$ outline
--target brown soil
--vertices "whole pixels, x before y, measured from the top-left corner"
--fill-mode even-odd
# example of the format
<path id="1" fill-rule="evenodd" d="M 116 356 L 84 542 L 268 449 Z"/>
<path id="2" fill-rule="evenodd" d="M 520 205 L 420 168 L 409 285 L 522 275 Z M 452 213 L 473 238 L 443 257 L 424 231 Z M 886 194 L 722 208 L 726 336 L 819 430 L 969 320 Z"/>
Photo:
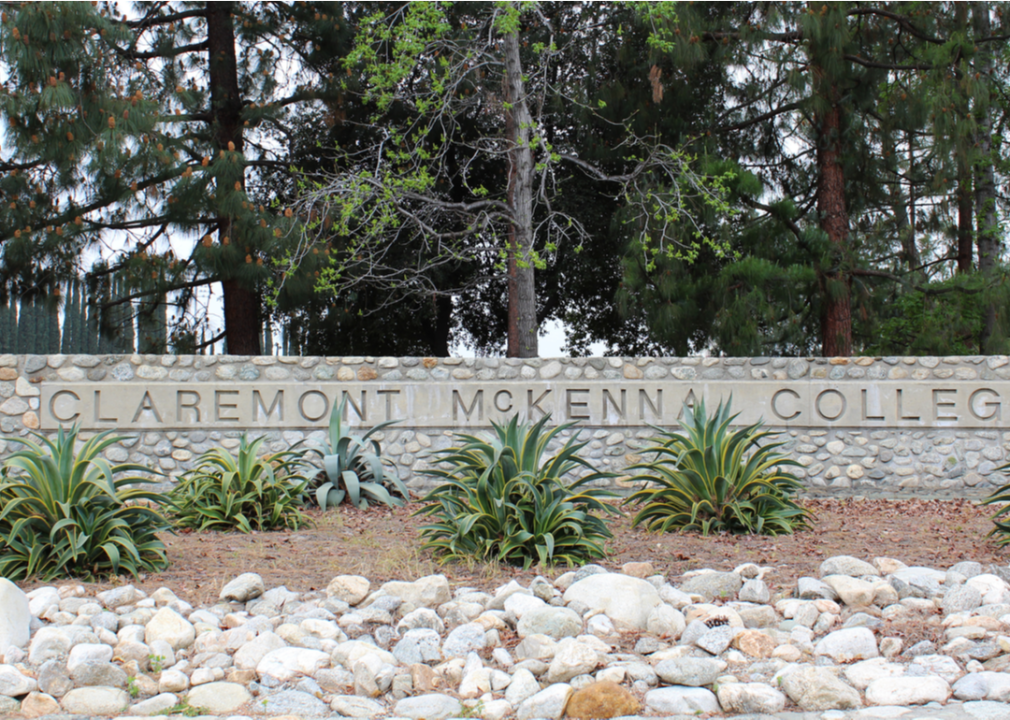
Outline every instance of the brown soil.
<path id="1" fill-rule="evenodd" d="M 1006 564 L 1008 552 L 987 539 L 993 509 L 965 500 L 821 500 L 804 501 L 817 516 L 812 530 L 781 537 L 678 534 L 656 535 L 632 528 L 629 515 L 614 520 L 608 558 L 598 564 L 614 569 L 629 561 L 651 561 L 657 571 L 673 578 L 687 571 L 704 567 L 727 570 L 747 561 L 776 568 L 766 579 L 774 587 L 791 585 L 799 575 L 816 575 L 821 560 L 832 555 L 850 555 L 868 560 L 880 556 L 896 558 L 908 564 L 944 568 L 962 560 Z M 259 572 L 268 587 L 283 586 L 300 592 L 325 588 L 331 578 L 340 574 L 361 574 L 376 583 L 394 579 L 411 579 L 438 572 L 446 574 L 453 585 L 490 589 L 514 577 L 532 579 L 538 572 L 556 577 L 567 568 L 529 570 L 475 563 L 439 565 L 429 552 L 421 550 L 418 529 L 426 520 L 410 516 L 413 508 L 356 510 L 342 506 L 338 511 L 310 512 L 315 526 L 295 532 L 241 533 L 183 533 L 165 536 L 171 566 L 166 571 L 136 580 L 121 577 L 120 582 L 89 585 L 92 593 L 127 581 L 149 592 L 165 586 L 193 604 L 215 602 L 223 584 L 243 572 Z"/>

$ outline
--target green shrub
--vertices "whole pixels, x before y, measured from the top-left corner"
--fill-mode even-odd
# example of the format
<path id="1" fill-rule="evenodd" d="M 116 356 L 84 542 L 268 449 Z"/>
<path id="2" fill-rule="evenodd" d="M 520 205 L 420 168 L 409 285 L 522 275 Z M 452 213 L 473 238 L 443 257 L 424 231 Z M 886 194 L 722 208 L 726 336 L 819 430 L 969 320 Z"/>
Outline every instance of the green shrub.
<path id="1" fill-rule="evenodd" d="M 295 449 L 260 457 L 259 451 L 265 439 L 261 436 L 250 442 L 242 434 L 236 457 L 225 448 L 212 448 L 199 456 L 195 467 L 182 476 L 179 483 L 170 493 L 175 523 L 179 527 L 199 530 L 226 530 L 237 529 L 244 533 L 285 528 L 296 530 L 309 522 L 301 510 L 307 479 L 298 472 L 304 467 L 304 452 Z"/>
<path id="2" fill-rule="evenodd" d="M 347 399 L 346 394 L 339 404 L 334 406 L 330 418 L 327 446 L 319 451 L 323 461 L 323 470 L 311 479 L 308 489 L 310 500 L 323 509 L 338 505 L 345 500 L 359 509 L 366 509 L 370 502 L 393 506 L 404 506 L 409 496 L 407 488 L 397 476 L 386 469 L 378 442 L 370 436 L 399 421 L 385 421 L 373 427 L 360 437 L 345 433 L 342 422 Z"/>
<path id="3" fill-rule="evenodd" d="M 467 558 L 521 565 L 561 563 L 576 565 L 605 556 L 604 541 L 613 536 L 605 521 L 592 511 L 619 512 L 601 500 L 615 494 L 589 484 L 611 475 L 597 471 L 577 454 L 585 445 L 572 436 L 557 453 L 542 461 L 550 441 L 575 423 L 568 423 L 545 431 L 549 415 L 531 426 L 513 417 L 505 426 L 493 423 L 494 433 L 490 440 L 468 435 L 457 435 L 463 445 L 434 453 L 438 466 L 424 472 L 441 482 L 422 501 L 426 504 L 414 514 L 437 517 L 437 522 L 422 527 L 423 547 L 434 550 L 445 561 Z M 564 476 L 583 467 L 593 471 L 567 486 L 563 481 Z"/>
<path id="4" fill-rule="evenodd" d="M 654 460 L 629 466 L 632 481 L 643 481 L 648 484 L 627 498 L 626 503 L 645 503 L 633 520 L 633 526 L 644 524 L 649 530 L 665 532 L 674 529 L 697 530 L 706 535 L 712 532 L 724 532 L 778 535 L 809 527 L 810 513 L 795 503 L 791 495 L 803 488 L 797 478 L 781 468 L 799 464 L 776 451 L 783 443 L 766 443 L 777 434 L 761 430 L 762 422 L 734 430 L 729 427 L 737 415 L 730 415 L 730 403 L 720 404 L 712 416 L 708 416 L 703 401 L 694 408 L 684 405 L 683 433 L 660 430 L 661 435 L 643 454 L 654 454 Z"/>
<path id="5" fill-rule="evenodd" d="M 0 576 L 15 580 L 37 578 L 46 581 L 59 577 L 80 577 L 86 579 L 128 573 L 136 577 L 140 572 L 163 570 L 168 565 L 164 544 L 155 534 L 171 527 L 157 508 L 167 500 L 162 494 L 138 487 L 155 481 L 137 474 L 152 472 L 139 464 L 111 464 L 100 453 L 123 438 L 104 432 L 88 439 L 77 452 L 78 427 L 66 431 L 61 426 L 54 441 L 33 432 L 34 441 L 10 437 L 8 441 L 26 446 L 5 459 L 0 476 Z"/>
<path id="6" fill-rule="evenodd" d="M 1010 484 L 1006 484 L 993 491 L 993 493 L 982 501 L 982 505 L 999 505 L 1003 506 L 992 516 L 994 527 L 987 535 L 987 537 L 995 537 L 995 542 L 1000 546 L 1010 545 L 1010 520 L 1002 519 L 1010 510 Z M 996 472 L 1005 472 L 1010 471 L 1010 463 L 997 467 Z"/>

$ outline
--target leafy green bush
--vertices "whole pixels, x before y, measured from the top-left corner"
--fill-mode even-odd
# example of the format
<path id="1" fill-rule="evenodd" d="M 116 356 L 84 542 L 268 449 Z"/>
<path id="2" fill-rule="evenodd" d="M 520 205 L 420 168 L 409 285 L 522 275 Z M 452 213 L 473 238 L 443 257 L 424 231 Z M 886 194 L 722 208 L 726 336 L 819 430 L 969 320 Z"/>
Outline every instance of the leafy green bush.
<path id="1" fill-rule="evenodd" d="M 373 427 L 360 437 L 345 433 L 342 422 L 347 399 L 346 394 L 339 404 L 334 406 L 330 416 L 328 446 L 320 450 L 324 469 L 311 479 L 308 490 L 310 499 L 322 509 L 337 505 L 346 500 L 359 509 L 366 509 L 370 502 L 393 506 L 403 506 L 409 497 L 407 488 L 397 476 L 386 469 L 378 442 L 370 437 L 374 434 L 398 421 L 385 421 Z"/>
<path id="2" fill-rule="evenodd" d="M 781 468 L 799 464 L 776 451 L 783 443 L 764 443 L 777 434 L 761 430 L 762 422 L 734 430 L 729 427 L 737 415 L 730 415 L 730 403 L 720 404 L 712 416 L 708 415 L 703 401 L 694 408 L 684 406 L 683 433 L 660 430 L 662 437 L 654 439 L 655 445 L 642 452 L 655 454 L 654 460 L 629 466 L 632 481 L 644 481 L 648 484 L 632 494 L 625 503 L 645 503 L 633 520 L 633 527 L 643 523 L 649 530 L 666 532 L 672 529 L 699 530 L 706 535 L 712 532 L 726 532 L 777 535 L 808 527 L 811 514 L 790 498 L 803 487 L 796 478 Z"/>
<path id="3" fill-rule="evenodd" d="M 1004 517 L 1010 512 L 1010 484 L 1006 484 L 993 491 L 993 493 L 982 501 L 982 505 L 999 505 L 1003 506 L 992 516 L 994 527 L 987 535 L 987 537 L 995 537 L 995 542 L 1000 546 L 1010 545 L 1010 521 Z M 996 472 L 1005 472 L 1010 471 L 1010 463 L 997 467 Z"/>
<path id="4" fill-rule="evenodd" d="M 7 439 L 26 447 L 5 459 L 0 476 L 0 575 L 16 581 L 32 577 L 47 581 L 57 577 L 93 578 L 128 573 L 136 577 L 140 572 L 161 570 L 168 566 L 164 544 L 155 534 L 171 527 L 157 508 L 167 501 L 162 494 L 138 487 L 155 481 L 137 474 L 152 472 L 139 464 L 111 464 L 100 453 L 123 438 L 104 432 L 88 439 L 77 452 L 78 427 L 65 431 L 61 426 L 54 441 L 32 432 L 37 442 L 16 438 Z"/>
<path id="5" fill-rule="evenodd" d="M 260 457 L 259 451 L 266 437 L 261 436 L 250 442 L 242 434 L 236 456 L 225 448 L 212 448 L 199 456 L 195 467 L 183 475 L 179 483 L 170 493 L 175 523 L 179 527 L 202 530 L 226 530 L 237 529 L 245 533 L 282 528 L 296 530 L 309 522 L 301 510 L 307 479 L 298 472 L 304 467 L 304 452 L 294 449 Z"/>
<path id="6" fill-rule="evenodd" d="M 426 504 L 414 514 L 437 517 L 437 522 L 422 527 L 423 547 L 434 550 L 445 561 L 467 558 L 521 565 L 526 568 L 537 562 L 576 565 L 605 556 L 604 541 L 613 536 L 605 521 L 592 511 L 619 512 L 601 500 L 615 494 L 589 485 L 611 474 L 595 471 L 594 467 L 576 454 L 587 444 L 572 436 L 557 453 L 542 461 L 550 441 L 575 423 L 567 423 L 545 431 L 549 415 L 531 426 L 513 417 L 505 426 L 493 423 L 494 435 L 490 439 L 458 434 L 464 445 L 434 453 L 438 466 L 424 472 L 442 482 L 421 501 Z M 582 467 L 593 471 L 567 486 L 561 478 Z"/>

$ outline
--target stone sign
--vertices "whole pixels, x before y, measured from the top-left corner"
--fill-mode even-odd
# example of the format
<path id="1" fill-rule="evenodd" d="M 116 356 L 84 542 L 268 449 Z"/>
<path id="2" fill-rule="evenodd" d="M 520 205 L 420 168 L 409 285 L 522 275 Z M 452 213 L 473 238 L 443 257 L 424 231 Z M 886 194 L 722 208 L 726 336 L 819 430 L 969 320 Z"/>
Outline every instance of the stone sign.
<path id="1" fill-rule="evenodd" d="M 40 419 L 43 430 L 78 422 L 85 429 L 152 430 L 226 428 L 308 428 L 326 425 L 332 406 L 346 396 L 345 416 L 350 425 L 370 426 L 385 420 L 399 420 L 414 428 L 487 426 L 490 420 L 500 421 L 516 413 L 536 420 L 549 412 L 556 421 L 578 420 L 590 427 L 674 426 L 685 403 L 692 405 L 701 398 L 711 405 L 731 397 L 741 424 L 763 419 L 770 426 L 806 428 L 854 427 L 869 428 L 994 428 L 1003 426 L 1003 405 L 1010 401 L 1010 381 L 943 382 L 859 381 L 834 382 L 805 379 L 785 381 L 646 381 L 544 382 L 532 381 L 391 383 L 309 382 L 186 383 L 158 382 L 44 383 L 41 388 Z"/>

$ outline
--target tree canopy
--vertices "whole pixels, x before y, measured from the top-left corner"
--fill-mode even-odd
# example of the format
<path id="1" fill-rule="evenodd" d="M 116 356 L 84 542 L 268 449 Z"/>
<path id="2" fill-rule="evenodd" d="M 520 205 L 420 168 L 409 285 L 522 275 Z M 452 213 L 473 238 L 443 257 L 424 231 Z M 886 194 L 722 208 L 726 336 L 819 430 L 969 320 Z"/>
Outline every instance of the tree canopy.
<path id="1" fill-rule="evenodd" d="M 228 353 L 256 354 L 271 330 L 286 353 L 538 355 L 537 335 L 548 320 L 564 323 L 570 353 L 602 342 L 609 353 L 762 355 L 967 354 L 1008 351 L 1008 289 L 1003 236 L 1007 78 L 1002 50 L 1009 36 L 1003 3 L 535 3 L 149 2 L 124 15 L 111 3 L 4 3 L 0 36 L 0 327 L 24 327 L 34 349 L 43 346 L 193 351 L 224 337 Z M 208 308 L 220 303 L 224 326 L 209 322 Z"/>

